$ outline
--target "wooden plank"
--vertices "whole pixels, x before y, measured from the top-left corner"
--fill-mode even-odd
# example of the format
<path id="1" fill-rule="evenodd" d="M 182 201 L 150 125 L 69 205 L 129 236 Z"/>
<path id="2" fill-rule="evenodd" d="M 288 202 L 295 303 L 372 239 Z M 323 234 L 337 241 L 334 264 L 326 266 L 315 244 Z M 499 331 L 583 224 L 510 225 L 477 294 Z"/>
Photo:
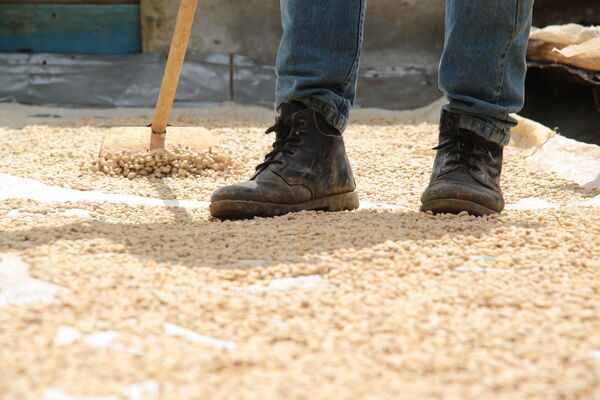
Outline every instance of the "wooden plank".
<path id="1" fill-rule="evenodd" d="M 141 43 L 139 5 L 130 4 L 100 5 L 0 4 L 0 52 L 20 52 L 78 54 L 129 54 L 141 52 Z"/>
<path id="2" fill-rule="evenodd" d="M 0 4 L 60 4 L 96 4 L 100 5 L 109 4 L 140 4 L 140 0 L 0 0 Z"/>

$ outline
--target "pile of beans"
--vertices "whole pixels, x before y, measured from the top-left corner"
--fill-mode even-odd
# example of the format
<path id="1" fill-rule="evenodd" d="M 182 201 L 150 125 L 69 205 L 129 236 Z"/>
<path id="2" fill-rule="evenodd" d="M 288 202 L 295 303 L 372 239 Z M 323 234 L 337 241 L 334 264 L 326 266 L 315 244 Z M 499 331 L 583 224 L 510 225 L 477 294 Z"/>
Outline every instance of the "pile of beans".
<path id="1" fill-rule="evenodd" d="M 205 152 L 199 153 L 186 148 L 178 148 L 166 150 L 160 149 L 142 153 L 133 153 L 129 151 L 125 151 L 109 154 L 92 162 L 90 169 L 94 172 L 103 172 L 110 176 L 122 176 L 132 179 L 142 176 L 153 176 L 157 178 L 172 176 L 184 178 L 193 175 L 203 175 L 204 170 L 223 170 L 230 166 L 231 162 L 220 149 L 211 149 Z"/>

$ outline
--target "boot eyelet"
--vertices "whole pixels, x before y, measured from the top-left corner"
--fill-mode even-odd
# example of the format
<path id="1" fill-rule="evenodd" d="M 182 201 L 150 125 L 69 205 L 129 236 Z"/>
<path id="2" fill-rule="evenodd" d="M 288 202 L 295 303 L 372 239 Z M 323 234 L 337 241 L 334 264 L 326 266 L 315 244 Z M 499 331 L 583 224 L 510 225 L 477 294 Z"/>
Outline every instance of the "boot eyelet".
<path id="1" fill-rule="evenodd" d="M 305 120 L 303 119 L 299 119 L 297 123 L 298 127 L 303 128 L 305 128 L 307 124 Z"/>

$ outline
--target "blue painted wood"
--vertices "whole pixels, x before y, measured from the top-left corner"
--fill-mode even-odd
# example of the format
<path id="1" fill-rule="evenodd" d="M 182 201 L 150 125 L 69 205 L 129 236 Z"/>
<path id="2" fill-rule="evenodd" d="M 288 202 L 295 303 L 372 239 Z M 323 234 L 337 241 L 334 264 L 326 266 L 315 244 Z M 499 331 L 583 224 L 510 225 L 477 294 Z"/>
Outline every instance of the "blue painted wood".
<path id="1" fill-rule="evenodd" d="M 10 4 L 9 4 L 0 4 L 0 52 L 19 52 L 106 55 L 141 53 L 142 49 L 141 38 L 139 5 L 131 4 L 99 5 Z"/>

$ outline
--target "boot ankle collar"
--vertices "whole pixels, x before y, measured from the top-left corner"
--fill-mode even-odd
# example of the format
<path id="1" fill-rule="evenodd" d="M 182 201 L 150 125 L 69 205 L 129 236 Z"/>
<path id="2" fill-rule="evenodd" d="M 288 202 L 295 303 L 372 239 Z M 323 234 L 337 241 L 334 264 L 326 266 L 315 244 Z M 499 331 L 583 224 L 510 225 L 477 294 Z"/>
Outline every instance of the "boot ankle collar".
<path id="1" fill-rule="evenodd" d="M 286 103 L 281 103 L 277 110 L 280 118 L 291 122 L 294 115 L 298 112 L 309 108 L 298 102 L 288 102 Z"/>
<path id="2" fill-rule="evenodd" d="M 458 130 L 460 121 L 460 115 L 451 112 L 443 109 L 440 120 L 439 129 L 441 131 L 445 131 Z"/>

